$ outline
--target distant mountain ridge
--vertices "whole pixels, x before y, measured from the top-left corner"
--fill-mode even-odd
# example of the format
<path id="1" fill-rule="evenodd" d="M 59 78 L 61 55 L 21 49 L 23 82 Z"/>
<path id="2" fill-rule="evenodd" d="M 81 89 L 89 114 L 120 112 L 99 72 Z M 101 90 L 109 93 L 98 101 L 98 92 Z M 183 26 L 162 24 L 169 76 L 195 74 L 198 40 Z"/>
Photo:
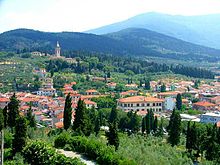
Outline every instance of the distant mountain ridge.
<path id="1" fill-rule="evenodd" d="M 101 34 L 105 34 L 119 31 L 124 29 L 131 28 L 144 28 L 150 30 L 170 36 L 176 38 L 189 42 L 197 44 L 220 49 L 220 26 L 219 22 L 220 18 L 220 14 L 205 15 L 199 16 L 189 16 L 171 15 L 159 13 L 151 12 L 150 13 L 146 13 L 135 16 L 124 21 L 104 26 L 99 28 L 93 29 L 86 31 L 86 33 Z"/>
<path id="2" fill-rule="evenodd" d="M 134 28 L 129 28 L 121 31 L 104 35 L 97 35 L 84 33 L 68 32 L 54 33 L 44 32 L 27 29 L 19 29 L 10 31 L 0 34 L 0 51 L 14 51 L 21 50 L 25 49 L 29 51 L 36 51 L 36 50 L 48 52 L 53 52 L 57 41 L 59 41 L 62 51 L 68 50 L 81 51 L 95 52 L 102 53 L 107 53 L 115 55 L 143 56 L 150 56 L 168 58 L 178 59 L 207 60 L 216 60 L 220 59 L 220 50 L 210 48 L 193 44 L 171 37 L 155 32 L 146 29 Z"/>

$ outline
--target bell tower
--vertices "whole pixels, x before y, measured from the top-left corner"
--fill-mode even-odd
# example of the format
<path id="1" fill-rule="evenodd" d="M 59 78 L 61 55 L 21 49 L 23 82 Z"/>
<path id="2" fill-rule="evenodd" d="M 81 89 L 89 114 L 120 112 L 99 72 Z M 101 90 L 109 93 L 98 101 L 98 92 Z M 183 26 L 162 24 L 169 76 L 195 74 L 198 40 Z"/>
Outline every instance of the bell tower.
<path id="1" fill-rule="evenodd" d="M 61 50 L 58 40 L 56 46 L 55 51 L 55 55 L 56 57 L 60 57 L 60 50 Z"/>

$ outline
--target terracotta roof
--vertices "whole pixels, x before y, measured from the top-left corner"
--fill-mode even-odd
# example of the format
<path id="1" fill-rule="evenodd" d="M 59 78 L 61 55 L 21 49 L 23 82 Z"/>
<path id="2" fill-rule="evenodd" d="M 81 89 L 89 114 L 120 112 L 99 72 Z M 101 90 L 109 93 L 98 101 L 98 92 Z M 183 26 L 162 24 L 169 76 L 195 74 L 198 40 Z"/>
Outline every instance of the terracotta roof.
<path id="1" fill-rule="evenodd" d="M 0 98 L 0 102 L 9 102 L 11 100 L 8 98 Z"/>
<path id="2" fill-rule="evenodd" d="M 63 128 L 63 126 L 64 126 L 62 121 L 55 123 L 55 127 L 58 128 Z"/>
<path id="3" fill-rule="evenodd" d="M 215 104 L 209 102 L 203 101 L 199 102 L 197 102 L 192 105 L 201 106 L 207 107 L 211 106 L 215 106 Z"/>
<path id="4" fill-rule="evenodd" d="M 86 104 L 89 105 L 87 104 L 95 105 L 98 103 L 88 100 L 84 100 L 85 104 Z"/>
<path id="5" fill-rule="evenodd" d="M 58 119 L 62 119 L 64 117 L 64 113 L 62 112 L 58 114 L 56 118 Z"/>
<path id="6" fill-rule="evenodd" d="M 152 97 L 138 96 L 134 96 L 130 97 L 124 98 L 119 99 L 119 102 L 127 103 L 131 102 L 135 103 L 134 102 L 138 103 L 141 102 L 139 103 L 146 102 L 163 102 L 164 100 Z"/>
<path id="7" fill-rule="evenodd" d="M 219 121 L 216 123 L 218 128 L 220 128 L 220 121 Z"/>

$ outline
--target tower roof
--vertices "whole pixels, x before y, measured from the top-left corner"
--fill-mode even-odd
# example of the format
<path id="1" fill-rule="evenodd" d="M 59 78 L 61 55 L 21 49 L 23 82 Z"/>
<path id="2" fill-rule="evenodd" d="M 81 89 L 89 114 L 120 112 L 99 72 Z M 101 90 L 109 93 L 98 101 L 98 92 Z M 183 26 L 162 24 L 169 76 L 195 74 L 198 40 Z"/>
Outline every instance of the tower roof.
<path id="1" fill-rule="evenodd" d="M 57 42 L 57 46 L 55 47 L 60 47 L 58 40 Z"/>

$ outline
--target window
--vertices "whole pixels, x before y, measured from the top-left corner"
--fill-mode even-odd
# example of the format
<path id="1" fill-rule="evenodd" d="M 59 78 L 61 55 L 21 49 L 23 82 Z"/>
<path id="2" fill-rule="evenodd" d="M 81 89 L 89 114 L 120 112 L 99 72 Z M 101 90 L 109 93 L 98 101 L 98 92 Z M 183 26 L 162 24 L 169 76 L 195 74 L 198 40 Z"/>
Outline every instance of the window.
<path id="1" fill-rule="evenodd" d="M 133 107 L 133 104 L 131 104 L 131 107 Z"/>
<path id="2" fill-rule="evenodd" d="M 159 103 L 159 107 L 160 106 L 163 104 Z"/>
<path id="3" fill-rule="evenodd" d="M 137 113 L 139 110 L 140 109 L 137 109 Z"/>
<path id="4" fill-rule="evenodd" d="M 147 106 L 150 106 L 150 103 L 147 103 Z"/>
<path id="5" fill-rule="evenodd" d="M 127 107 L 127 104 L 124 104 L 124 107 Z"/>
<path id="6" fill-rule="evenodd" d="M 153 106 L 155 106 L 155 103 L 153 103 Z"/>
<path id="7" fill-rule="evenodd" d="M 143 104 L 142 102 L 142 106 L 145 106 L 144 102 Z"/>
<path id="8" fill-rule="evenodd" d="M 130 107 L 130 104 L 128 104 L 128 107 Z"/>
<path id="9" fill-rule="evenodd" d="M 139 107 L 139 104 L 136 105 Z"/>

